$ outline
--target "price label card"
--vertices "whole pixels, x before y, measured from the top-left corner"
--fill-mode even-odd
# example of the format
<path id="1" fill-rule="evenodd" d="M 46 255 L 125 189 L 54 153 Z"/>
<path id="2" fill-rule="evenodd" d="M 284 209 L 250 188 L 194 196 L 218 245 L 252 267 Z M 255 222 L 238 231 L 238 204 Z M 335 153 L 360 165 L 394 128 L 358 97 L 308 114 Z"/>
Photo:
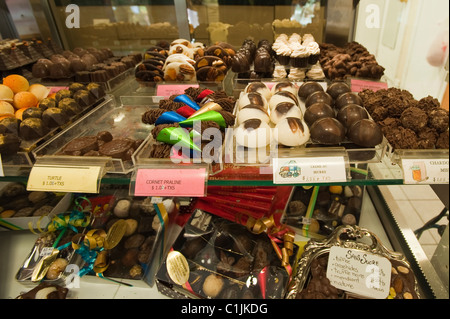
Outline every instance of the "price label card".
<path id="1" fill-rule="evenodd" d="M 190 87 L 197 88 L 200 86 L 197 84 L 161 84 L 157 86 L 156 93 L 157 96 L 161 96 L 167 98 L 168 98 L 172 95 L 177 95 L 184 94 L 186 89 Z"/>
<path id="2" fill-rule="evenodd" d="M 347 182 L 345 161 L 343 157 L 339 156 L 334 157 L 324 157 L 316 158 L 312 157 L 294 158 L 273 158 L 273 180 L 274 184 L 291 184 L 314 183 Z"/>
<path id="3" fill-rule="evenodd" d="M 369 89 L 375 92 L 382 89 L 387 89 L 388 87 L 387 83 L 383 82 L 379 82 L 371 81 L 356 79 L 351 79 L 351 86 L 352 92 L 360 92 L 364 90 L 365 89 Z"/>
<path id="4" fill-rule="evenodd" d="M 449 184 L 449 159 L 402 159 L 402 165 L 404 177 L 404 184 Z"/>
<path id="5" fill-rule="evenodd" d="M 369 298 L 381 299 L 385 299 L 389 294 L 391 275 L 391 263 L 387 258 L 364 251 L 333 246 L 330 250 L 326 276 L 334 287 Z"/>
<path id="6" fill-rule="evenodd" d="M 98 181 L 100 176 L 101 168 L 100 166 L 92 166 L 88 167 L 76 166 L 71 167 L 57 166 L 35 165 L 31 170 L 27 185 L 27 191 L 39 191 L 62 192 L 98 193 Z"/>
<path id="7" fill-rule="evenodd" d="M 199 168 L 197 169 L 139 169 L 136 175 L 134 196 L 175 196 L 198 197 L 204 197 L 206 190 L 206 168 Z"/>

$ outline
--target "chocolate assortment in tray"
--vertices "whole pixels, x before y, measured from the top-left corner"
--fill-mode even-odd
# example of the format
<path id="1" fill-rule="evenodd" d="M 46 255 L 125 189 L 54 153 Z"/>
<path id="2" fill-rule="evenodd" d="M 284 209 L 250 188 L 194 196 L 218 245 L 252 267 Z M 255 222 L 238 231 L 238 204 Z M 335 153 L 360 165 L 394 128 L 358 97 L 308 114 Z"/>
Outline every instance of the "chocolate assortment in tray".
<path id="1" fill-rule="evenodd" d="M 283 81 L 275 84 L 270 90 L 265 82 L 252 82 L 247 85 L 240 95 L 235 112 L 237 117 L 235 129 L 235 142 L 240 147 L 257 150 L 268 147 L 284 150 L 296 149 L 293 147 L 318 147 L 343 146 L 348 150 L 350 162 L 376 160 L 376 147 L 383 147 L 384 138 L 381 129 L 369 116 L 368 112 L 363 108 L 361 99 L 356 93 L 352 93 L 350 87 L 344 82 L 333 82 L 328 86 L 324 83 L 313 81 L 308 81 L 298 85 L 290 81 Z"/>
<path id="2" fill-rule="evenodd" d="M 86 85 L 79 83 L 72 83 L 69 87 L 59 89 L 56 93 L 49 94 L 50 89 L 40 84 L 29 85 L 28 80 L 19 75 L 11 75 L 3 79 L 2 89 L 4 95 L 8 87 L 13 93 L 12 102 L 7 99 L 0 101 L 2 105 L 2 113 L 7 112 L 0 120 L 0 150 L 2 155 L 7 156 L 14 156 L 18 151 L 28 152 L 35 148 L 38 143 L 53 135 L 57 130 L 65 126 L 88 110 L 105 96 L 105 92 L 101 85 L 92 82 Z"/>
<path id="3" fill-rule="evenodd" d="M 84 48 L 77 47 L 72 51 L 67 50 L 54 54 L 49 57 L 38 59 L 32 68 L 32 74 L 34 78 L 53 81 L 58 80 L 73 80 L 77 82 L 87 83 L 92 82 L 106 82 L 138 64 L 142 58 L 141 54 L 131 54 L 127 56 L 119 57 L 115 57 L 113 53 L 110 49 Z"/>
<path id="4" fill-rule="evenodd" d="M 419 299 L 418 285 L 413 271 L 405 257 L 400 253 L 392 251 L 385 247 L 376 234 L 366 229 L 356 226 L 339 226 L 332 234 L 322 240 L 312 239 L 305 245 L 303 254 L 298 260 L 297 269 L 287 293 L 287 299 L 366 299 L 370 298 L 385 299 Z M 366 266 L 370 260 L 373 265 L 377 264 L 380 278 L 373 279 L 373 273 L 367 270 L 369 266 L 359 267 L 363 262 L 354 257 L 365 258 Z"/>
<path id="5" fill-rule="evenodd" d="M 113 196 L 104 198 L 110 205 L 110 212 L 95 223 L 92 228 L 101 229 L 108 233 L 113 226 L 124 225 L 124 231 L 123 236 L 113 248 L 98 254 L 96 264 L 103 263 L 107 265 L 103 272 L 105 277 L 140 280 L 144 278 L 152 286 L 153 279 L 168 240 L 170 231 L 178 216 L 179 204 L 172 198 L 163 198 L 159 201 L 155 201 L 150 197 L 142 198 L 125 196 L 124 193 L 115 192 Z"/>
<path id="6" fill-rule="evenodd" d="M 321 238 L 329 235 L 338 227 L 342 225 L 358 225 L 360 217 L 363 197 L 365 188 L 362 186 L 346 186 L 334 185 L 336 186 L 295 187 L 285 213 L 282 219 L 285 224 L 298 230 L 300 235 L 314 238 L 316 237 Z"/>
<path id="7" fill-rule="evenodd" d="M 231 66 L 231 59 L 235 53 L 234 48 L 229 44 L 222 42 L 207 46 L 199 42 L 192 43 L 184 39 L 177 39 L 169 43 L 162 41 L 156 45 L 149 48 L 144 55 L 144 59 L 135 69 L 135 77 L 138 82 L 144 84 L 167 81 L 165 82 L 222 82 Z"/>
<path id="8" fill-rule="evenodd" d="M 257 234 L 249 231 L 246 227 L 201 210 L 195 210 L 174 244 L 166 259 L 160 268 L 156 276 L 157 287 L 162 293 L 175 298 L 245 299 L 266 299 L 283 298 L 289 281 L 290 275 L 277 256 L 275 249 L 266 233 Z M 295 253 L 288 259 L 291 263 Z"/>
<path id="9" fill-rule="evenodd" d="M 150 109 L 142 115 L 142 122 L 146 124 L 155 125 L 151 132 L 152 136 L 151 148 L 148 155 L 149 158 L 168 158 L 184 156 L 181 148 L 176 151 L 173 145 L 183 145 L 183 148 L 199 152 L 214 144 L 214 147 L 208 148 L 212 159 L 218 162 L 221 152 L 216 152 L 217 149 L 221 150 L 224 137 L 224 133 L 226 128 L 234 125 L 235 116 L 231 113 L 234 107 L 235 102 L 234 98 L 230 97 L 223 91 L 213 91 L 208 89 L 191 87 L 185 90 L 185 94 L 174 95 L 159 102 L 159 108 Z M 208 133 L 208 129 L 212 129 Z"/>
<path id="10" fill-rule="evenodd" d="M 326 76 L 326 78 L 332 81 L 337 80 L 344 80 L 345 78 L 350 76 L 362 78 L 368 78 L 378 80 L 384 75 L 385 68 L 378 64 L 374 55 L 369 52 L 364 46 L 357 42 L 351 42 L 342 47 L 337 47 L 336 45 L 328 43 L 320 43 L 320 63 Z"/>
<path id="11" fill-rule="evenodd" d="M 449 149 L 449 112 L 440 107 L 440 102 L 436 99 L 430 96 L 425 97 L 419 100 L 415 99 L 409 91 L 396 88 L 389 88 L 376 91 L 377 92 L 367 89 L 359 93 L 364 106 L 370 114 L 373 119 L 380 127 L 386 138 L 394 150 L 399 149 Z"/>

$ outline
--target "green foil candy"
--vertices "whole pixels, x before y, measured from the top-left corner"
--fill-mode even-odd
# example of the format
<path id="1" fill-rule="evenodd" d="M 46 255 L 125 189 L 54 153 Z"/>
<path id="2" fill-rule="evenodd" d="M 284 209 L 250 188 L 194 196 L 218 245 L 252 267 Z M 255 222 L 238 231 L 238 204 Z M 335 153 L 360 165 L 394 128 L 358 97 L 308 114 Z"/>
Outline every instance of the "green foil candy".
<path id="1" fill-rule="evenodd" d="M 169 127 L 165 128 L 157 135 L 156 140 L 162 142 L 173 145 L 180 143 L 184 147 L 198 151 L 202 151 L 191 139 L 190 135 L 185 128 L 177 127 Z"/>

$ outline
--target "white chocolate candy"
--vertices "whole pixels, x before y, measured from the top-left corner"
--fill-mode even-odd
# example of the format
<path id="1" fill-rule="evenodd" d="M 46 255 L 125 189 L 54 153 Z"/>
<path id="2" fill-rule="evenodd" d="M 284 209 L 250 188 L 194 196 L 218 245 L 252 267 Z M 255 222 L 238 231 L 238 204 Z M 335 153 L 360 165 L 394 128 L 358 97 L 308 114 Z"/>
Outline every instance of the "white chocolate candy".
<path id="1" fill-rule="evenodd" d="M 265 83 L 261 82 L 250 82 L 246 87 L 243 92 L 246 93 L 255 92 L 259 93 L 263 96 L 264 96 L 267 101 L 269 101 L 272 95 L 271 92 Z"/>
<path id="2" fill-rule="evenodd" d="M 164 72 L 164 77 L 165 81 L 179 81 L 192 82 L 196 81 L 196 74 L 195 69 L 192 65 L 188 63 L 172 62 L 165 67 Z"/>
<path id="3" fill-rule="evenodd" d="M 241 109 L 246 106 L 250 104 L 260 105 L 262 107 L 267 111 L 269 106 L 268 102 L 265 97 L 260 94 L 261 93 L 254 92 L 251 92 L 247 93 L 242 93 L 238 101 L 238 105 L 239 109 Z"/>
<path id="4" fill-rule="evenodd" d="M 272 123 L 277 124 L 283 119 L 287 117 L 291 117 L 301 119 L 299 120 L 303 119 L 303 115 L 299 107 L 295 104 L 291 102 L 281 102 L 273 109 L 270 115 L 270 119 Z"/>
<path id="5" fill-rule="evenodd" d="M 270 126 L 266 123 L 256 119 L 251 119 L 246 121 L 239 125 L 235 132 L 236 143 L 239 145 L 250 148 L 256 148 L 265 147 L 270 144 L 272 136 L 272 130 Z"/>
<path id="6" fill-rule="evenodd" d="M 192 48 L 193 46 L 191 42 L 190 41 L 186 39 L 181 38 L 179 39 L 173 40 L 170 45 L 170 47 L 175 46 L 173 45 L 181 44 L 189 48 Z"/>
<path id="7" fill-rule="evenodd" d="M 285 91 L 279 91 L 272 96 L 269 101 L 269 108 L 272 112 L 279 103 L 285 102 L 289 102 L 293 103 L 298 106 L 299 106 L 299 100 L 296 95 L 292 94 L 291 92 Z"/>
<path id="8" fill-rule="evenodd" d="M 195 58 L 194 57 L 194 50 L 182 44 L 175 44 L 171 46 L 168 53 L 169 55 L 176 54 L 180 54 L 180 53 L 185 55 L 191 59 Z"/>
<path id="9" fill-rule="evenodd" d="M 298 88 L 295 83 L 288 81 L 281 81 L 283 82 L 279 82 L 274 85 L 273 86 L 271 90 L 272 96 L 276 93 L 280 91 L 288 91 L 297 96 L 298 90 Z"/>
<path id="10" fill-rule="evenodd" d="M 291 147 L 304 145 L 308 141 L 310 137 L 310 133 L 309 129 L 307 125 L 304 121 L 297 118 L 292 118 L 288 117 L 283 119 L 278 123 L 274 129 L 274 137 L 276 141 L 280 144 Z"/>
<path id="11" fill-rule="evenodd" d="M 261 106 L 253 104 L 249 104 L 241 109 L 238 114 L 237 117 L 237 125 L 239 125 L 244 122 L 250 119 L 258 119 L 268 124 L 270 122 L 270 118 L 268 114 Z"/>
<path id="12" fill-rule="evenodd" d="M 192 65 L 195 65 L 195 60 L 191 59 L 185 55 L 183 54 L 175 54 L 168 56 L 165 61 L 163 68 L 163 70 L 165 69 L 167 65 L 173 62 L 186 63 L 188 63 Z"/>

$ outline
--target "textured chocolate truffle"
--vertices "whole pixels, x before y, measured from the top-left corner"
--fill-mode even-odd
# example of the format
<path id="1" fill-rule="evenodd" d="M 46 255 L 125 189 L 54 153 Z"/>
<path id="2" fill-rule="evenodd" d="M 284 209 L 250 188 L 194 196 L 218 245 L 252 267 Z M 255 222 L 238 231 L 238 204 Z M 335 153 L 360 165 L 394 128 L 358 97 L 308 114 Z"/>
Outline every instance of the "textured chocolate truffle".
<path id="1" fill-rule="evenodd" d="M 410 107 L 403 111 L 401 115 L 400 120 L 403 126 L 404 127 L 413 130 L 417 132 L 424 128 L 427 124 L 428 122 L 428 117 L 425 111 L 421 110 L 420 108 L 414 107 Z"/>
<path id="2" fill-rule="evenodd" d="M 434 108 L 429 114 L 429 120 L 428 122 L 431 127 L 436 129 L 437 131 L 441 133 L 447 131 L 449 127 L 449 112 L 446 110 L 442 108 Z"/>

